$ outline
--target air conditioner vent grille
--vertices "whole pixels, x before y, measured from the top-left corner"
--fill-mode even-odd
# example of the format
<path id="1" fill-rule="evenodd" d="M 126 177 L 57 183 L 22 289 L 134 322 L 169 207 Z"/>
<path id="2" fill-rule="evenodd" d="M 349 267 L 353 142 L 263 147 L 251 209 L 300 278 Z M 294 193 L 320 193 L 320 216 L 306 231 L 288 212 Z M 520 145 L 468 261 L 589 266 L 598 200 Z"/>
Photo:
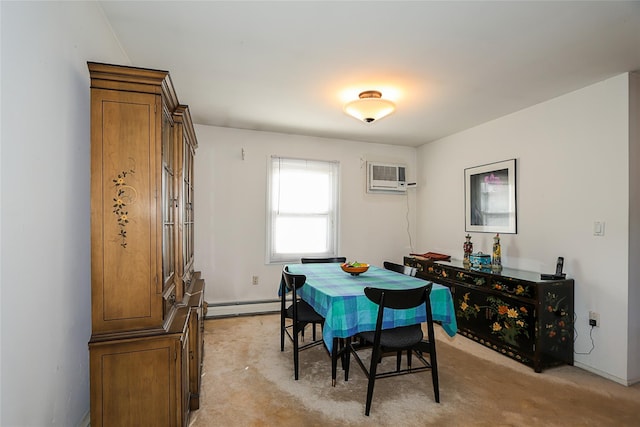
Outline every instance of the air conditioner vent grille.
<path id="1" fill-rule="evenodd" d="M 393 164 L 377 163 L 369 162 L 367 170 L 367 192 L 406 192 L 406 167 L 403 165 Z"/>
<path id="2" fill-rule="evenodd" d="M 373 179 L 375 180 L 390 181 L 397 181 L 397 168 L 391 166 L 373 165 L 372 169 Z"/>

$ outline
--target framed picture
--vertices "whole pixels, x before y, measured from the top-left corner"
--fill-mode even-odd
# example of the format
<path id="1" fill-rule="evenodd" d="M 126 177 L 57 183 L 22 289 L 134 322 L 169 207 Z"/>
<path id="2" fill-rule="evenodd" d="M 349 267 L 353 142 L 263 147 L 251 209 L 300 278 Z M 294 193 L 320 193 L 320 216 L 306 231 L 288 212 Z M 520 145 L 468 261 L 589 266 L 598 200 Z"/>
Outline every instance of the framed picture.
<path id="1" fill-rule="evenodd" d="M 516 222 L 517 207 L 516 202 L 516 158 L 503 161 L 465 169 L 465 232 L 479 232 L 513 234 L 517 233 Z"/>

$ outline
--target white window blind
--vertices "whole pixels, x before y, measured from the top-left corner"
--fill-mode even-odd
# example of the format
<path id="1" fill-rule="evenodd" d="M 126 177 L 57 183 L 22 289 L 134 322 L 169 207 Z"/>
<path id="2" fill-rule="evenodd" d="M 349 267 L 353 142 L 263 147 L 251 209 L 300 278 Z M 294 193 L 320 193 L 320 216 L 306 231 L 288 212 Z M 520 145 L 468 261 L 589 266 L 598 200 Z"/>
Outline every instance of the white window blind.
<path id="1" fill-rule="evenodd" d="M 337 248 L 338 200 L 338 163 L 334 162 L 276 157 L 271 158 L 269 180 L 267 258 L 268 263 L 285 262 L 299 262 L 301 257 L 306 256 L 326 257 L 335 256 Z"/>

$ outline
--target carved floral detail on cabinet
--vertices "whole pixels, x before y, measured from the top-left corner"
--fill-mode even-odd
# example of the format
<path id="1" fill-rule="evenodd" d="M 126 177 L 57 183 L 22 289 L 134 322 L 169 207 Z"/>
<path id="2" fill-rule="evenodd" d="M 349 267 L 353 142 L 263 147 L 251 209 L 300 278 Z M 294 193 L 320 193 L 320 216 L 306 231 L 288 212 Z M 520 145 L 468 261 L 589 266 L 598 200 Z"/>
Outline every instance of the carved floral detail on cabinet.
<path id="1" fill-rule="evenodd" d="M 134 169 L 130 169 L 129 171 L 124 171 L 117 175 L 117 178 L 113 180 L 116 191 L 116 195 L 113 199 L 114 203 L 113 208 L 113 213 L 115 214 L 119 228 L 119 239 L 122 239 L 120 244 L 123 248 L 127 248 L 127 236 L 126 227 L 129 222 L 128 210 L 126 210 L 127 205 L 135 203 L 137 196 L 137 192 L 135 188 L 127 184 L 126 179 L 127 175 L 136 173 Z"/>

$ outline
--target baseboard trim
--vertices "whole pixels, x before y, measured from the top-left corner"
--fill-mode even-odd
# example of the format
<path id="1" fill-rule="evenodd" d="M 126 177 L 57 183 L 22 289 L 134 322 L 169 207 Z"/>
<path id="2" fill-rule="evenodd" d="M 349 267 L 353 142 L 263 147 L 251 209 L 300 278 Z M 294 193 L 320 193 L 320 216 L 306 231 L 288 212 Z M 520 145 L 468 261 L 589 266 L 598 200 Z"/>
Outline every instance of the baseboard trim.
<path id="1" fill-rule="evenodd" d="M 90 427 L 90 411 L 87 411 L 86 413 L 80 422 L 79 421 L 78 427 Z"/>
<path id="2" fill-rule="evenodd" d="M 626 380 L 607 373 L 592 367 L 579 362 L 574 362 L 574 366 L 590 372 L 597 375 L 615 382 L 624 386 L 629 386 L 633 385 L 639 381 L 637 380 Z"/>
<path id="3" fill-rule="evenodd" d="M 279 299 L 273 300 L 245 301 L 221 303 L 207 303 L 207 314 L 204 319 L 206 319 L 247 315 L 268 314 L 279 312 L 281 303 Z"/>

